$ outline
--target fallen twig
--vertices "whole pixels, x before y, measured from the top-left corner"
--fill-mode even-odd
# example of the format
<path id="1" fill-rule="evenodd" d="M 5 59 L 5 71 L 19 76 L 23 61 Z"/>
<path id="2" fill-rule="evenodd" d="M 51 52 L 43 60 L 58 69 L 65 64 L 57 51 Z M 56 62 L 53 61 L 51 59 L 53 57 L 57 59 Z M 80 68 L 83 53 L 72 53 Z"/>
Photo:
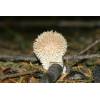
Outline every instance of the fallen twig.
<path id="1" fill-rule="evenodd" d="M 37 62 L 37 58 L 33 55 L 34 56 L 27 56 L 29 55 L 25 56 L 12 56 L 0 55 L 0 61 L 5 61 L 18 62 L 26 61 L 27 62 Z"/>
<path id="2" fill-rule="evenodd" d="M 78 55 L 66 56 L 65 55 L 64 60 L 78 60 L 89 59 L 96 58 L 100 58 L 100 54 L 93 54 L 89 55 Z"/>
<path id="3" fill-rule="evenodd" d="M 7 75 L 4 75 L 0 76 L 0 80 L 3 80 L 9 78 L 13 78 L 21 76 L 30 75 L 34 73 L 34 71 L 28 71 L 30 72 L 26 71 L 28 72 L 19 73 Z"/>
<path id="4" fill-rule="evenodd" d="M 0 56 L 0 61 L 6 61 L 19 62 L 23 61 L 30 62 L 37 62 L 37 58 L 34 56 Z M 95 58 L 99 58 L 100 56 L 100 54 L 92 54 L 88 55 L 68 55 L 63 57 L 64 60 L 74 60 L 72 61 L 77 60 L 88 59 Z"/>
<path id="5" fill-rule="evenodd" d="M 30 71 L 19 73 L 7 75 L 4 75 L 0 76 L 0 80 L 2 80 L 10 78 L 14 78 L 27 75 L 33 75 L 36 71 L 35 69 L 34 71 Z"/>
<path id="6" fill-rule="evenodd" d="M 99 43 L 100 43 L 100 39 L 96 40 L 96 41 L 92 43 L 80 52 L 78 55 L 81 55 L 85 53 L 92 48 Z"/>

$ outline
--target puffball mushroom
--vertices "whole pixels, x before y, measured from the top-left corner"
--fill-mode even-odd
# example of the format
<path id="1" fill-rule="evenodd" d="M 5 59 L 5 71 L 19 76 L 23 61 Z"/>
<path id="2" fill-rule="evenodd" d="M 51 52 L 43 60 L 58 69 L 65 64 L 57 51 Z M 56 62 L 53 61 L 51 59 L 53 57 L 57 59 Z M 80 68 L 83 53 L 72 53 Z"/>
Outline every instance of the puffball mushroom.
<path id="1" fill-rule="evenodd" d="M 55 31 L 56 32 L 52 31 L 46 31 L 48 32 L 44 32 L 38 36 L 35 40 L 33 44 L 33 51 L 36 55 L 42 64 L 44 66 L 42 67 L 48 70 L 51 65 L 54 64 L 59 64 L 62 68 L 63 66 L 63 61 L 62 57 L 63 57 L 67 50 L 67 43 L 66 39 L 62 36 L 63 35 L 59 33 Z"/>

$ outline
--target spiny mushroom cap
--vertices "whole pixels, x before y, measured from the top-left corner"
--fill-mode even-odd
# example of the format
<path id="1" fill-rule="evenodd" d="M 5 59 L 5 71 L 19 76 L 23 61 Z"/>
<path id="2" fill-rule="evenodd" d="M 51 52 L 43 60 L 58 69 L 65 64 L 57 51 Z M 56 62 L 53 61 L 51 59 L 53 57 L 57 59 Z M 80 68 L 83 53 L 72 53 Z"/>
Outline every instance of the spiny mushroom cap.
<path id="1" fill-rule="evenodd" d="M 33 45 L 33 51 L 40 60 L 44 68 L 47 69 L 50 67 L 48 66 L 52 66 L 50 65 L 56 63 L 61 65 L 62 66 L 63 66 L 63 62 L 62 58 L 65 53 L 67 49 L 67 42 L 63 36 L 59 33 L 51 31 L 46 31 L 48 32 L 44 32 L 40 35 L 38 37 L 34 42 Z"/>

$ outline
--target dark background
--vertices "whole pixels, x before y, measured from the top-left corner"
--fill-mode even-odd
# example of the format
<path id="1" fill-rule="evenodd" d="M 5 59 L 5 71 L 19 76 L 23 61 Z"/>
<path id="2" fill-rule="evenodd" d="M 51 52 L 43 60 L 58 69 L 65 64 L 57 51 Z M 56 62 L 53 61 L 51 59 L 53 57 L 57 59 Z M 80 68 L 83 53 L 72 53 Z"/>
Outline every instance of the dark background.
<path id="1" fill-rule="evenodd" d="M 37 36 L 37 35 L 43 33 L 41 32 L 52 30 L 62 33 L 67 39 L 69 43 L 70 47 L 69 50 L 74 42 L 80 43 L 82 45 L 77 44 L 80 46 L 76 46 L 73 48 L 77 51 L 79 50 L 78 48 L 82 46 L 83 47 L 88 44 L 97 39 L 98 38 L 100 38 L 99 36 L 100 32 L 100 17 L 91 17 L 73 16 L 69 16 L 65 17 L 59 16 L 39 16 L 16 16 L 2 17 L 4 16 L 0 17 L 0 54 L 31 54 L 32 52 L 32 44 L 34 40 Z"/>

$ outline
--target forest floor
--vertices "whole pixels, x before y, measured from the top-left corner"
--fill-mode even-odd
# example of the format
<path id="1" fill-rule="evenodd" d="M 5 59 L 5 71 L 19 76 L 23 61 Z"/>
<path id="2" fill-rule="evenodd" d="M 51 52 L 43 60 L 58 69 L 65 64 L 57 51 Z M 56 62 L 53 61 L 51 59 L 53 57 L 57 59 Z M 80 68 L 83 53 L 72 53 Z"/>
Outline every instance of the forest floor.
<path id="1" fill-rule="evenodd" d="M 46 71 L 41 67 L 43 66 L 38 63 L 39 62 L 34 63 L 30 62 L 6 62 L 0 61 L 0 82 L 3 83 L 36 83 L 40 82 L 40 78 L 39 74 L 40 74 Z M 77 63 L 74 61 L 65 61 L 64 63 L 67 68 L 71 67 L 71 71 L 66 73 L 66 75 L 62 75 L 57 81 L 57 83 L 64 83 L 69 82 L 73 83 L 80 82 L 89 82 L 100 82 L 100 78 L 99 80 L 100 74 L 100 58 L 96 58 L 92 59 L 88 59 L 82 60 L 81 61 Z M 0 55 L 32 55 L 32 45 L 34 38 L 31 36 L 35 34 L 27 35 L 23 34 L 19 34 L 15 33 L 17 34 L 6 34 L 0 35 Z M 64 35 L 68 42 L 68 50 L 66 54 L 66 56 L 69 55 L 73 55 L 78 54 L 90 44 L 94 42 L 95 40 L 100 39 L 100 29 L 97 29 L 97 30 L 90 32 L 92 31 L 77 32 L 66 34 L 64 34 Z M 96 54 L 96 53 L 100 54 L 100 43 L 99 43 L 85 53 L 88 54 Z M 13 75 L 14 73 L 15 77 L 10 77 L 10 75 Z M 35 35 L 34 39 L 36 37 Z"/>

